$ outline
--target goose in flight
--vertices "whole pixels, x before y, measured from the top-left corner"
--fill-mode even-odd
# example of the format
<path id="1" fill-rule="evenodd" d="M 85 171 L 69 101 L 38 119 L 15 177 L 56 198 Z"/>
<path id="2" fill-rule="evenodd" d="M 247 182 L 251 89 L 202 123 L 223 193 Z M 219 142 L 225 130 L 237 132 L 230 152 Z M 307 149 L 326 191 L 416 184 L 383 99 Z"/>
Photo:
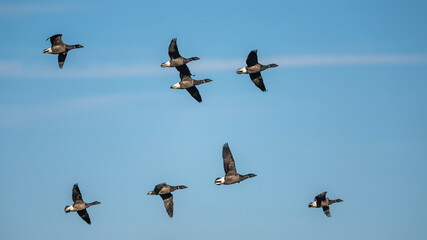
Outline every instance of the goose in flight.
<path id="1" fill-rule="evenodd" d="M 259 63 L 258 64 L 257 50 L 252 50 L 249 54 L 246 61 L 247 67 L 242 68 L 237 70 L 236 73 L 239 74 L 249 74 L 252 81 L 256 86 L 264 92 L 266 91 L 262 76 L 261 75 L 261 71 L 263 71 L 269 68 L 276 67 L 279 65 L 272 63 L 274 64 L 263 65 Z"/>
<path id="2" fill-rule="evenodd" d="M 326 190 L 325 192 L 319 194 L 315 197 L 314 201 L 309 204 L 309 208 L 318 208 L 322 207 L 323 211 L 324 212 L 326 216 L 331 217 L 329 206 L 330 205 L 337 202 L 341 202 L 344 201 L 340 199 L 332 200 L 328 198 L 326 198 L 326 192 L 327 194 Z"/>
<path id="3" fill-rule="evenodd" d="M 78 48 L 82 48 L 83 46 L 79 44 L 73 45 L 68 45 L 63 42 L 61 38 L 63 34 L 56 34 L 46 39 L 46 42 L 49 38 L 51 43 L 51 48 L 45 49 L 43 53 L 56 54 L 58 54 L 58 60 L 59 68 L 63 69 L 62 68 L 66 59 L 68 51 Z"/>
<path id="4" fill-rule="evenodd" d="M 166 62 L 161 64 L 161 67 L 178 67 L 183 65 L 191 61 L 198 60 L 200 59 L 197 57 L 185 58 L 181 56 L 178 50 L 177 44 L 176 41 L 178 39 L 174 38 L 173 38 L 170 43 L 168 51 L 170 58 L 170 60 Z"/>
<path id="5" fill-rule="evenodd" d="M 235 162 L 230 149 L 228 143 L 225 143 L 223 147 L 222 154 L 225 173 L 226 174 L 224 177 L 215 179 L 215 184 L 218 185 L 222 185 L 220 184 L 228 185 L 236 183 L 241 183 L 239 182 L 249 178 L 255 177 L 256 175 L 252 173 L 244 175 L 241 175 L 237 173 L 235 165 Z"/>
<path id="6" fill-rule="evenodd" d="M 91 224 L 91 221 L 89 217 L 88 213 L 86 209 L 93 205 L 96 205 L 101 203 L 97 201 L 95 201 L 91 203 L 85 203 L 82 198 L 82 196 L 79 189 L 78 184 L 74 184 L 72 192 L 72 195 L 73 205 L 65 207 L 65 211 L 66 213 L 71 212 L 77 212 L 80 217 L 89 224 Z"/>
<path id="7" fill-rule="evenodd" d="M 191 78 L 192 75 L 189 69 L 185 63 L 184 65 L 177 67 L 177 69 L 180 73 L 180 77 L 181 81 L 177 83 L 170 87 L 172 89 L 186 89 L 194 99 L 196 99 L 199 103 L 203 101 L 198 90 L 195 85 L 198 85 L 212 81 L 211 79 L 197 80 Z"/>
<path id="8" fill-rule="evenodd" d="M 157 185 L 156 185 L 153 191 L 149 191 L 146 195 L 159 195 L 162 197 L 166 211 L 171 219 L 173 216 L 173 211 L 174 207 L 173 202 L 173 195 L 170 193 L 178 189 L 183 189 L 187 188 L 187 187 L 183 185 L 177 186 L 171 186 L 165 183 L 161 183 Z"/>

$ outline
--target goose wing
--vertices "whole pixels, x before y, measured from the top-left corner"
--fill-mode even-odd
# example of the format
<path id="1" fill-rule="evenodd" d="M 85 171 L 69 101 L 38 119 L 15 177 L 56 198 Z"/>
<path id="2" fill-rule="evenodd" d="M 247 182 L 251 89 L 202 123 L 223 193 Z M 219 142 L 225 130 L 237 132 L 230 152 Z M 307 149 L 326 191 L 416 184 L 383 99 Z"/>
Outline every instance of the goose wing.
<path id="1" fill-rule="evenodd" d="M 171 59 L 175 59 L 181 57 L 180 53 L 179 53 L 176 41 L 178 39 L 174 38 L 171 41 L 170 45 L 169 46 L 168 52 Z"/>
<path id="2" fill-rule="evenodd" d="M 176 68 L 179 72 L 180 73 L 180 77 L 181 79 L 185 76 L 190 76 L 192 75 L 187 65 L 185 64 L 177 67 Z"/>
<path id="3" fill-rule="evenodd" d="M 173 202 L 173 195 L 170 193 L 166 194 L 161 195 L 162 198 L 164 203 L 165 208 L 170 218 L 174 217 L 173 216 L 173 207 L 174 209 Z"/>
<path id="4" fill-rule="evenodd" d="M 252 81 L 256 86 L 264 92 L 266 91 L 265 85 L 264 84 L 263 79 L 261 75 L 261 72 L 255 72 L 257 73 L 253 73 L 249 74 Z"/>
<path id="5" fill-rule="evenodd" d="M 45 40 L 50 39 L 50 41 L 53 47 L 54 46 L 58 45 L 62 45 L 65 43 L 62 40 L 62 34 L 55 34 L 57 35 L 53 35 Z"/>
<path id="6" fill-rule="evenodd" d="M 258 50 L 252 50 L 249 54 L 247 58 L 246 63 L 248 67 L 253 66 L 257 64 L 258 64 L 257 51 Z"/>
<path id="7" fill-rule="evenodd" d="M 198 90 L 195 86 L 191 86 L 193 87 L 187 88 L 186 89 L 194 99 L 196 99 L 199 103 L 202 102 L 202 99 Z"/>
<path id="8" fill-rule="evenodd" d="M 316 201 L 317 206 L 321 206 L 322 202 L 326 200 L 326 193 L 328 192 L 324 192 L 322 193 L 317 195 L 314 200 Z"/>
<path id="9" fill-rule="evenodd" d="M 326 200 L 326 193 L 328 192 L 324 191 L 326 192 L 321 193 L 316 196 L 314 200 L 318 202 Z"/>
<path id="10" fill-rule="evenodd" d="M 74 183 L 72 194 L 72 199 L 74 202 L 83 201 L 82 199 L 82 195 L 81 195 L 77 182 L 75 185 Z"/>
<path id="11" fill-rule="evenodd" d="M 325 213 L 326 216 L 331 217 L 329 206 L 323 206 L 322 208 L 324 213 Z"/>
<path id="12" fill-rule="evenodd" d="M 235 162 L 230 149 L 228 143 L 225 143 L 223 147 L 222 153 L 224 168 L 226 175 L 232 173 L 236 174 L 237 173 L 235 165 Z"/>
<path id="13" fill-rule="evenodd" d="M 86 222 L 89 224 L 91 224 L 91 222 L 88 212 L 87 213 L 86 209 L 82 209 L 84 210 L 77 211 L 78 215 Z"/>
<path id="14" fill-rule="evenodd" d="M 58 54 L 58 60 L 59 68 L 62 69 L 65 62 L 65 60 L 67 56 L 67 51 L 63 52 Z"/>

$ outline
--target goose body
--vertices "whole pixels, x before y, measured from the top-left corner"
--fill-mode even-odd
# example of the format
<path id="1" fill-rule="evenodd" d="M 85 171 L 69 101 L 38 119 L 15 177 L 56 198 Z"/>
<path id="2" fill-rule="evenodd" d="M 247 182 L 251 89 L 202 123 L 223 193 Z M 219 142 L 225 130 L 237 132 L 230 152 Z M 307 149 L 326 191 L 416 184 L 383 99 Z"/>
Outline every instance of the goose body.
<path id="1" fill-rule="evenodd" d="M 329 206 L 334 203 L 338 202 L 342 202 L 343 200 L 340 199 L 332 200 L 328 198 L 326 198 L 326 193 L 328 192 L 324 192 L 320 194 L 319 194 L 315 197 L 314 201 L 310 203 L 308 207 L 311 208 L 322 208 L 326 216 L 331 217 L 330 210 Z"/>
<path id="2" fill-rule="evenodd" d="M 69 45 L 65 44 L 62 40 L 62 34 L 57 34 L 47 38 L 50 39 L 51 44 L 51 48 L 45 49 L 43 53 L 56 54 L 58 54 L 58 64 L 61 70 L 63 66 L 68 53 L 70 50 L 78 48 L 82 48 L 83 46 L 79 44 L 73 45 Z"/>
<path id="3" fill-rule="evenodd" d="M 263 65 L 258 62 L 257 51 L 258 50 L 254 50 L 249 53 L 249 54 L 246 61 L 247 66 L 236 71 L 237 74 L 249 74 L 252 81 L 256 86 L 264 92 L 266 91 L 262 76 L 261 75 L 261 71 L 263 71 L 269 68 L 276 67 L 279 65 L 272 63 L 274 64 Z"/>
<path id="4" fill-rule="evenodd" d="M 86 203 L 82 200 L 82 196 L 79 189 L 78 184 L 74 184 L 72 192 L 72 195 L 73 205 L 65 207 L 65 211 L 66 213 L 71 212 L 77 212 L 80 217 L 89 224 L 91 224 L 91 221 L 87 212 L 86 209 L 93 205 L 96 205 L 101 203 L 97 201 L 95 201 L 91 203 Z"/>
<path id="5" fill-rule="evenodd" d="M 187 188 L 187 187 L 183 185 L 175 186 L 171 186 L 165 183 L 161 183 L 157 185 L 156 185 L 153 191 L 149 191 L 146 195 L 160 195 L 163 200 L 165 208 L 170 218 L 174 217 L 173 216 L 173 211 L 174 207 L 173 200 L 173 195 L 170 193 L 178 189 L 183 189 Z"/>
<path id="6" fill-rule="evenodd" d="M 199 60 L 199 58 L 197 57 L 185 58 L 181 56 L 178 50 L 177 43 L 176 44 L 177 39 L 175 38 L 173 39 L 172 39 L 170 44 L 169 47 L 168 52 L 170 59 L 170 60 L 166 62 L 161 64 L 161 67 L 178 67 L 183 65 L 191 61 Z"/>
<path id="7" fill-rule="evenodd" d="M 240 182 L 249 178 L 255 177 L 256 175 L 252 173 L 244 175 L 237 173 L 235 165 L 235 162 L 230 149 L 228 143 L 225 143 L 223 147 L 222 154 L 223 158 L 224 170 L 226 175 L 224 177 L 215 179 L 215 184 L 218 185 L 228 185 L 236 183 L 240 183 Z"/>
<path id="8" fill-rule="evenodd" d="M 189 92 L 191 96 L 199 102 L 202 102 L 202 99 L 198 90 L 195 85 L 198 85 L 212 81 L 211 79 L 197 80 L 196 80 L 191 77 L 192 75 L 187 65 L 185 63 L 184 65 L 177 67 L 177 69 L 180 73 L 180 77 L 181 81 L 175 84 L 170 87 L 172 89 L 185 89 Z"/>

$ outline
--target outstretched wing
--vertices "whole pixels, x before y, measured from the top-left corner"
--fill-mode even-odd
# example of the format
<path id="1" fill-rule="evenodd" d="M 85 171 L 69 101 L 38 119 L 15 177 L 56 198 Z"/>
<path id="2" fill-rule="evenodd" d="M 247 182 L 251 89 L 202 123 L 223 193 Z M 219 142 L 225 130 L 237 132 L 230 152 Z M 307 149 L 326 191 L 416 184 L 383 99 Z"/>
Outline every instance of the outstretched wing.
<path id="1" fill-rule="evenodd" d="M 77 182 L 75 185 L 74 183 L 72 194 L 72 199 L 74 202 L 79 201 L 83 201 L 82 199 L 82 195 L 81 195 Z"/>
<path id="2" fill-rule="evenodd" d="M 177 67 L 176 68 L 179 72 L 180 73 L 180 77 L 181 79 L 185 76 L 190 76 L 192 75 L 187 65 L 185 64 Z"/>
<path id="3" fill-rule="evenodd" d="M 222 153 L 224 168 L 226 175 L 230 173 L 237 173 L 236 171 L 235 162 L 230 149 L 228 143 L 225 143 L 223 147 Z"/>
<path id="4" fill-rule="evenodd" d="M 266 91 L 265 84 L 264 86 L 262 75 L 261 77 L 261 72 L 255 72 L 257 73 L 253 73 L 249 74 L 252 81 L 256 86 L 264 92 Z"/>
<path id="5" fill-rule="evenodd" d="M 198 90 L 194 85 L 193 87 L 187 88 L 186 89 L 194 99 L 196 99 L 199 103 L 202 102 L 202 99 Z"/>
<path id="6" fill-rule="evenodd" d="M 330 213 L 329 206 L 323 206 L 322 208 L 324 213 L 325 213 L 326 216 L 331 217 Z"/>
<path id="7" fill-rule="evenodd" d="M 48 38 L 48 40 L 49 38 L 52 45 L 53 46 L 60 45 L 64 44 L 61 37 L 62 37 L 62 34 L 58 34 L 54 35 Z"/>
<path id="8" fill-rule="evenodd" d="M 63 52 L 58 54 L 58 60 L 59 68 L 62 69 L 65 62 L 66 57 L 67 55 L 67 51 Z"/>
<path id="9" fill-rule="evenodd" d="M 174 217 L 173 216 L 173 195 L 170 193 L 166 194 L 161 195 L 162 199 L 163 199 L 165 208 L 170 218 Z"/>
<path id="10" fill-rule="evenodd" d="M 89 215 L 86 210 L 86 209 L 78 211 L 77 212 L 82 219 L 89 224 L 91 224 L 91 221 Z"/>
<path id="11" fill-rule="evenodd" d="M 247 58 L 246 63 L 248 67 L 253 66 L 257 64 L 258 64 L 257 51 L 258 50 L 252 50 L 249 54 Z"/>
<path id="12" fill-rule="evenodd" d="M 170 43 L 168 52 L 171 59 L 175 59 L 181 57 L 180 53 L 179 53 L 176 41 L 178 39 L 174 38 L 173 38 Z"/>
<path id="13" fill-rule="evenodd" d="M 316 196 L 314 200 L 318 202 L 320 202 L 326 200 L 326 193 L 328 192 L 324 191 L 326 192 L 321 193 Z"/>

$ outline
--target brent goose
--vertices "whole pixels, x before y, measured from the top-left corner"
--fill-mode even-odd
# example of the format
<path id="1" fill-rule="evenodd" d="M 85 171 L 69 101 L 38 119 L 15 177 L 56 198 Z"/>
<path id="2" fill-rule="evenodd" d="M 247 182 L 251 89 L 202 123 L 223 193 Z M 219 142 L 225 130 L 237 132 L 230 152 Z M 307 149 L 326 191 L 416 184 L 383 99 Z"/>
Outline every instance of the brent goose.
<path id="1" fill-rule="evenodd" d="M 314 202 L 311 202 L 308 207 L 311 208 L 311 207 L 318 208 L 322 207 L 323 210 L 325 214 L 329 217 L 331 217 L 330 213 L 329 206 L 330 205 L 336 202 L 340 202 L 344 201 L 340 199 L 332 200 L 328 199 L 330 198 L 326 198 L 326 193 L 328 192 L 323 192 L 315 197 Z"/>
<path id="2" fill-rule="evenodd" d="M 168 51 L 170 58 L 170 60 L 166 62 L 161 64 L 161 67 L 178 67 L 183 65 L 191 61 L 198 60 L 200 59 L 197 57 L 185 58 L 180 55 L 176 42 L 177 38 L 173 38 L 170 43 Z"/>
<path id="3" fill-rule="evenodd" d="M 91 203 L 86 203 L 82 200 L 82 196 L 79 189 L 77 182 L 73 187 L 72 195 L 72 199 L 74 203 L 73 205 L 65 207 L 65 211 L 66 213 L 70 212 L 74 212 L 77 211 L 78 215 L 85 221 L 89 224 L 91 224 L 91 221 L 88 214 L 86 210 L 86 208 L 91 207 L 89 206 L 100 204 L 100 202 L 96 201 L 95 201 Z"/>
<path id="4" fill-rule="evenodd" d="M 146 194 L 151 195 L 159 195 L 162 197 L 166 211 L 171 219 L 173 216 L 173 195 L 170 193 L 178 189 L 183 189 L 187 188 L 187 187 L 183 185 L 177 186 L 171 186 L 165 183 L 159 183 L 161 184 L 156 185 L 153 191 L 150 191 Z"/>
<path id="5" fill-rule="evenodd" d="M 177 83 L 170 87 L 172 89 L 185 89 L 190 93 L 192 97 L 198 101 L 199 103 L 203 101 L 198 90 L 195 85 L 198 85 L 212 81 L 211 79 L 197 80 L 192 79 L 191 77 L 192 75 L 189 69 L 185 63 L 184 65 L 177 67 L 177 69 L 180 73 L 180 77 L 181 81 Z"/>
<path id="6" fill-rule="evenodd" d="M 242 68 L 237 70 L 236 73 L 239 74 L 249 74 L 251 79 L 254 84 L 264 92 L 266 91 L 265 85 L 264 85 L 262 76 L 261 75 L 261 71 L 263 71 L 269 68 L 278 66 L 277 64 L 273 64 L 263 65 L 259 63 L 258 64 L 257 50 L 252 50 L 249 54 L 246 61 L 247 67 Z"/>
<path id="7" fill-rule="evenodd" d="M 225 177 L 215 179 L 215 184 L 219 185 L 223 184 L 227 185 L 237 183 L 246 179 L 249 178 L 255 177 L 256 175 L 252 173 L 244 175 L 241 175 L 237 173 L 234 160 L 228 144 L 229 143 L 225 143 L 223 147 L 222 153 L 224 168 L 226 174 Z"/>
<path id="8" fill-rule="evenodd" d="M 57 34 L 45 39 L 50 39 L 51 44 L 51 48 L 45 49 L 43 53 L 58 54 L 58 63 L 61 70 L 63 66 L 68 52 L 69 51 L 76 48 L 82 48 L 83 46 L 79 44 L 73 45 L 68 45 L 63 42 L 61 38 L 63 34 Z"/>

